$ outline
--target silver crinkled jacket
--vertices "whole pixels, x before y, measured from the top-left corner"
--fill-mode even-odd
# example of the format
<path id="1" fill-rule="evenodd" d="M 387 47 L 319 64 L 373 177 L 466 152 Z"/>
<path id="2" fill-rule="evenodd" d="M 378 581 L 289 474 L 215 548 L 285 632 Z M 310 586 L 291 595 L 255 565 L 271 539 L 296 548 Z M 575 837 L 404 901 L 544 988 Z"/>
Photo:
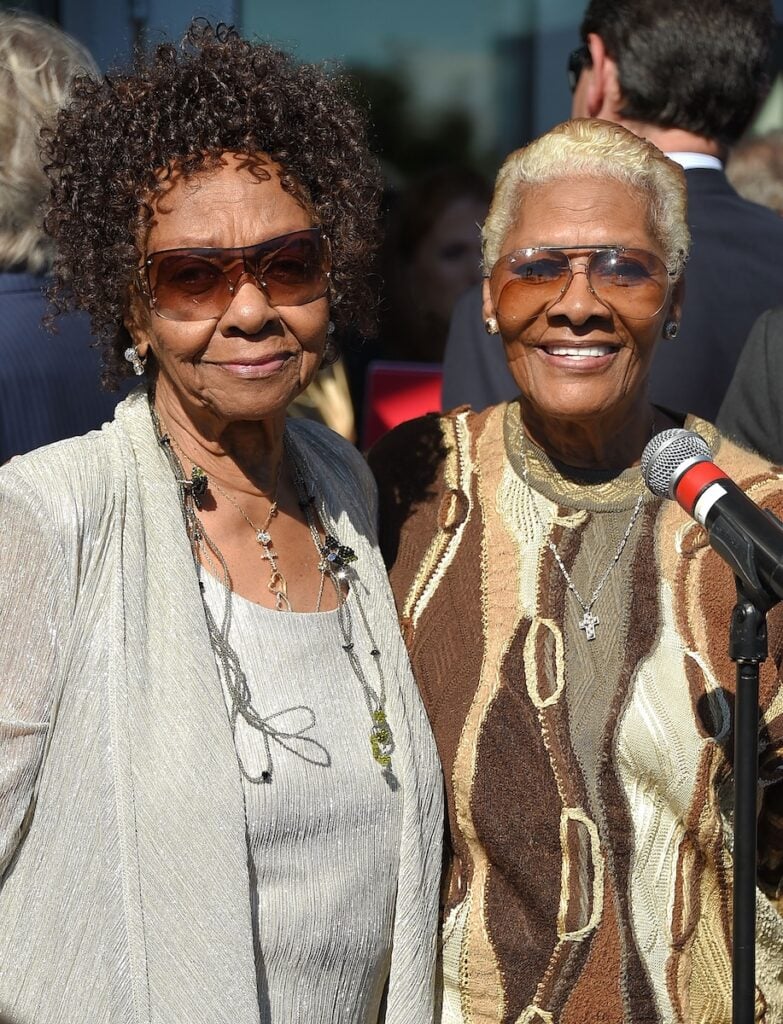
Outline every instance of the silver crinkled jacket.
<path id="1" fill-rule="evenodd" d="M 137 392 L 118 407 L 115 420 L 101 431 L 41 449 L 0 468 L 0 1018 L 23 1024 L 259 1024 L 252 937 L 242 788 L 229 724 L 172 473 L 155 439 L 145 393 Z M 414 1024 L 431 1020 L 442 812 L 441 780 L 432 738 L 408 667 L 390 591 L 374 539 L 374 494 L 360 456 L 337 436 L 309 422 L 295 421 L 288 428 L 341 539 L 359 554 L 361 595 L 386 662 L 387 710 L 396 741 L 394 764 L 404 802 L 399 876 L 386 1024 Z"/>

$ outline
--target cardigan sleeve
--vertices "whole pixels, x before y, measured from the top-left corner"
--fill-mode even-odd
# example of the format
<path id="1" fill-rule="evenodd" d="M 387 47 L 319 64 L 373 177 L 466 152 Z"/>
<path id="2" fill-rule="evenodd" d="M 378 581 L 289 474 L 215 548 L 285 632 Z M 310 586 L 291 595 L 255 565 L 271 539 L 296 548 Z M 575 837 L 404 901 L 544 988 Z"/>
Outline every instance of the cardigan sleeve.
<path id="1" fill-rule="evenodd" d="M 55 528 L 31 490 L 9 468 L 0 475 L 0 884 L 33 812 L 36 783 L 58 701 L 60 658 L 69 631 L 68 592 L 65 570 L 66 560 Z"/>

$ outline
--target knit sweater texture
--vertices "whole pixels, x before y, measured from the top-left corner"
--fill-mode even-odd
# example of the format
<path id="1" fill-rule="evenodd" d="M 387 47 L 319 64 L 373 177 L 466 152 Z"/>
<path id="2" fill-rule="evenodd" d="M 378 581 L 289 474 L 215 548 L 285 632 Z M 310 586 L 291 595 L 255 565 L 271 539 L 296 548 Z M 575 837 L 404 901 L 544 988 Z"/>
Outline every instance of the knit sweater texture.
<path id="1" fill-rule="evenodd" d="M 380 487 L 381 540 L 415 674 L 433 725 L 446 780 L 450 840 L 442 928 L 442 1020 L 451 1024 L 710 1024 L 731 1020 L 732 732 L 735 668 L 727 653 L 728 625 L 736 594 L 731 572 L 708 545 L 706 533 L 675 504 L 647 493 L 637 467 L 618 474 L 568 474 L 522 437 L 517 403 L 413 421 L 387 436 L 370 457 Z M 783 1022 L 783 698 L 779 670 L 783 648 L 783 620 L 778 608 L 769 613 L 769 657 L 761 672 L 759 864 L 757 898 L 757 1014 L 764 1024 Z M 783 480 L 779 471 L 722 438 L 711 425 L 689 417 L 685 425 L 706 437 L 720 465 L 757 502 L 783 515 Z M 593 641 L 579 627 L 584 612 L 548 545 L 552 541 L 578 594 L 587 604 L 609 565 L 613 564 L 591 609 L 599 621 Z M 613 563 L 641 495 L 641 508 L 617 561 Z"/>

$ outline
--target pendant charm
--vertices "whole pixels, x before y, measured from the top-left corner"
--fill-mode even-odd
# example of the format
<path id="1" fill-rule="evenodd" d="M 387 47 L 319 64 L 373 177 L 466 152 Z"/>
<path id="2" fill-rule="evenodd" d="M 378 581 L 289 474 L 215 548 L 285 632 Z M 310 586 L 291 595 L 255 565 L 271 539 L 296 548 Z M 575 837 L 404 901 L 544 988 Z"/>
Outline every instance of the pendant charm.
<path id="1" fill-rule="evenodd" d="M 596 636 L 595 626 L 599 624 L 599 619 L 588 609 L 586 609 L 579 624 L 579 628 L 584 630 L 587 641 L 595 640 Z"/>
<path id="2" fill-rule="evenodd" d="M 322 561 L 327 569 L 332 569 L 341 580 L 346 577 L 345 569 L 347 565 L 357 560 L 356 554 L 350 547 L 343 545 L 331 534 L 325 534 L 324 543 L 320 550 Z"/>
<path id="3" fill-rule="evenodd" d="M 370 741 L 374 759 L 385 769 L 391 768 L 391 757 L 394 747 L 392 735 L 383 708 L 372 712 L 373 724 L 370 735 Z"/>
<path id="4" fill-rule="evenodd" d="M 209 481 L 206 473 L 199 466 L 194 466 L 191 473 L 191 478 L 189 487 L 190 493 L 197 508 L 201 509 L 204 496 L 206 495 Z"/>

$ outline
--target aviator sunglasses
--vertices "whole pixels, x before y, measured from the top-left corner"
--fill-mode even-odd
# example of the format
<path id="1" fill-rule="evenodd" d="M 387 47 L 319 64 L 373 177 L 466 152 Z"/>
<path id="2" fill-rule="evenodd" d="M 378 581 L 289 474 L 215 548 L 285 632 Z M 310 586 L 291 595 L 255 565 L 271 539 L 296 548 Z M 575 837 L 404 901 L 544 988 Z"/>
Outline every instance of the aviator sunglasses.
<path id="1" fill-rule="evenodd" d="M 319 227 L 287 233 L 252 246 L 232 248 L 182 248 L 158 251 L 149 255 L 138 270 L 140 285 L 155 313 L 162 318 L 177 321 L 198 321 L 221 318 L 231 303 L 235 293 L 245 277 L 249 277 L 264 293 L 271 307 L 305 305 L 324 296 L 329 289 L 330 257 L 328 242 Z"/>
<path id="2" fill-rule="evenodd" d="M 654 254 L 645 250 L 611 246 L 590 247 L 536 247 L 517 250 L 501 256 L 495 264 L 489 276 L 491 295 L 498 315 L 507 319 L 523 320 L 533 318 L 553 304 L 567 291 L 575 272 L 585 272 L 590 290 L 600 302 L 625 318 L 642 320 L 655 316 L 664 307 L 672 278 L 663 261 Z"/>

